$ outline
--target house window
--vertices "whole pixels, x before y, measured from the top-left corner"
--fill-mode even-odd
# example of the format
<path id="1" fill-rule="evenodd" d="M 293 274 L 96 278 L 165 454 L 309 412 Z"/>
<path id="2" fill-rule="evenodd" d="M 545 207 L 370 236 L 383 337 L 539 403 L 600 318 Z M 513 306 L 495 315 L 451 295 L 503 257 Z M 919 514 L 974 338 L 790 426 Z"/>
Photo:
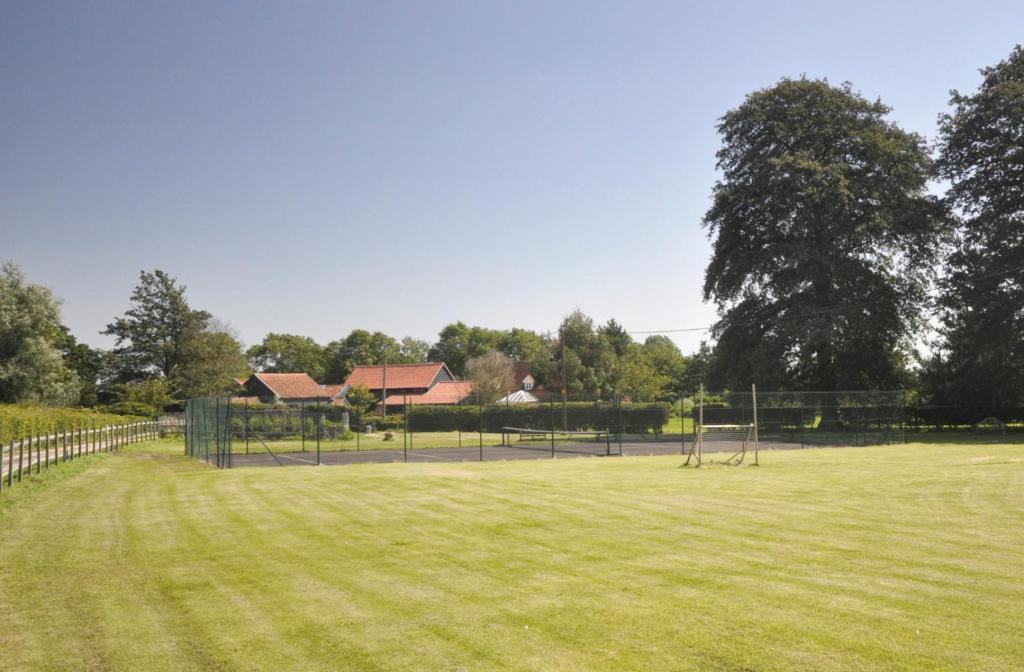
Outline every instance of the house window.
<path id="1" fill-rule="evenodd" d="M 531 376 L 527 376 L 523 381 L 523 389 L 526 391 L 531 391 L 534 386 L 534 381 Z"/>

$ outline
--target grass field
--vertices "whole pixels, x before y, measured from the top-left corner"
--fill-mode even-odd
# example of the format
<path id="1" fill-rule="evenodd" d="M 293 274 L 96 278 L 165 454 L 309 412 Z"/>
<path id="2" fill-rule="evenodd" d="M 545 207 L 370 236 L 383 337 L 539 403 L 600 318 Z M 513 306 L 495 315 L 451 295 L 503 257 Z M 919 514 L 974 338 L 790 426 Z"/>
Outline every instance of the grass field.
<path id="1" fill-rule="evenodd" d="M 681 417 L 675 416 L 670 418 L 662 430 L 663 433 L 672 434 L 679 434 L 683 428 L 687 434 L 693 434 L 695 430 L 694 418 L 688 417 Z"/>
<path id="2" fill-rule="evenodd" d="M 0 495 L 0 648 L 4 670 L 1011 670 L 1024 666 L 1024 447 L 1008 445 L 925 445 L 768 453 L 759 468 L 680 470 L 678 457 L 549 460 L 524 462 L 378 465 L 220 471 L 183 458 L 180 443 L 167 441 L 77 461 Z"/>

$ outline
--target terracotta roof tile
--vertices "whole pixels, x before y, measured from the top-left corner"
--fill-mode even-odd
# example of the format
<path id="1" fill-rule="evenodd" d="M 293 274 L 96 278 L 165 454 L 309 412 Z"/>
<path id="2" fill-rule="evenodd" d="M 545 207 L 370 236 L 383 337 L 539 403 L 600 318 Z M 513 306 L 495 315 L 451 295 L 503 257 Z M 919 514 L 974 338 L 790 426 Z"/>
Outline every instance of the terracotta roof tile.
<path id="1" fill-rule="evenodd" d="M 322 385 L 321 388 L 323 394 L 328 397 L 333 399 L 339 395 L 346 386 L 343 384 L 329 384 L 327 385 Z"/>
<path id="2" fill-rule="evenodd" d="M 470 395 L 472 391 L 472 384 L 468 381 L 442 381 L 423 394 L 406 396 L 398 395 L 389 395 L 385 402 L 388 406 L 397 406 L 407 402 L 414 405 L 436 404 L 441 405 L 451 405 L 459 403 Z"/>
<path id="3" fill-rule="evenodd" d="M 402 389 L 429 388 L 442 368 L 447 369 L 443 363 L 426 363 L 422 364 L 396 364 L 387 366 L 387 388 L 392 389 Z M 383 386 L 383 365 L 367 365 L 355 367 L 347 380 L 345 384 L 350 386 L 360 384 L 364 385 L 371 390 L 381 390 Z"/>
<path id="4" fill-rule="evenodd" d="M 327 397 L 318 383 L 305 373 L 257 373 L 253 375 L 282 399 L 325 398 Z"/>

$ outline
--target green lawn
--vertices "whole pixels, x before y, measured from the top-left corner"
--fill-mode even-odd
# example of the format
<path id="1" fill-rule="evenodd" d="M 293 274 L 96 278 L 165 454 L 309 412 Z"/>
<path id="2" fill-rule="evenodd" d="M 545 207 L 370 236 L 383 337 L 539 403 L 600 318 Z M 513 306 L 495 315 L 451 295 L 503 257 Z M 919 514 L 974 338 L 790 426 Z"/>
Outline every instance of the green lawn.
<path id="1" fill-rule="evenodd" d="M 6 670 L 1013 670 L 1024 662 L 1024 445 L 923 445 L 765 453 L 762 467 L 681 469 L 679 457 L 552 460 L 453 464 L 396 464 L 219 470 L 180 457 L 181 444 L 164 441 L 76 461 L 0 494 L 0 655 Z"/>
<path id="2" fill-rule="evenodd" d="M 670 417 L 667 423 L 662 430 L 663 433 L 670 434 L 680 434 L 681 428 L 685 428 L 686 434 L 693 434 L 695 431 L 694 419 L 689 417 L 684 418 L 676 416 L 677 417 Z"/>

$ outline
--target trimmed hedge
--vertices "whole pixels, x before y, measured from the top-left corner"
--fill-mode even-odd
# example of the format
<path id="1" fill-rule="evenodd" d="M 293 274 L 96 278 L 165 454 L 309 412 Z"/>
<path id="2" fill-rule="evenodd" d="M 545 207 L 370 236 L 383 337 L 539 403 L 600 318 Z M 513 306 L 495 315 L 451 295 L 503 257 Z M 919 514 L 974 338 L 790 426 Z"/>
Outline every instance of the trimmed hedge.
<path id="1" fill-rule="evenodd" d="M 810 415 L 802 416 L 802 408 L 758 408 L 758 424 L 792 426 L 799 427 L 802 421 L 809 423 L 814 420 L 814 413 L 812 409 L 808 409 Z M 752 408 L 733 408 L 705 405 L 703 412 L 703 420 L 706 425 L 727 424 L 748 424 L 752 422 Z M 693 418 L 697 419 L 699 412 L 695 407 L 692 412 Z"/>
<path id="2" fill-rule="evenodd" d="M 476 432 L 482 428 L 486 432 L 500 432 L 503 427 L 538 429 L 562 428 L 562 404 L 524 404 L 512 406 L 485 406 L 482 419 L 478 406 L 414 406 L 407 418 L 409 429 L 414 432 L 441 431 L 455 431 Z M 612 403 L 570 402 L 565 406 L 565 429 L 575 431 L 595 429 L 614 429 L 621 425 L 635 430 L 660 432 L 668 420 L 671 407 L 666 403 L 630 404 L 617 405 Z"/>
<path id="3" fill-rule="evenodd" d="M 1014 406 L 997 407 L 991 406 L 922 406 L 907 408 L 907 422 L 913 426 L 929 426 L 939 429 L 947 427 L 970 427 L 986 417 L 994 417 L 1005 423 L 1019 423 L 1024 422 L 1024 407 Z"/>
<path id="4" fill-rule="evenodd" d="M 758 422 L 760 426 L 772 427 L 811 428 L 822 411 L 816 407 L 758 407 Z M 840 407 L 835 409 L 840 424 L 852 426 L 899 424 L 901 408 L 889 406 L 864 406 L 862 407 Z M 705 405 L 703 413 L 704 423 L 709 425 L 720 424 L 748 424 L 753 421 L 751 409 Z M 692 415 L 696 419 L 698 412 L 695 408 Z"/>
<path id="5" fill-rule="evenodd" d="M 119 424 L 143 420 L 140 417 L 97 412 L 90 409 L 0 404 L 0 444 L 27 438 L 31 435 L 51 433 L 67 430 L 112 424 Z"/>

